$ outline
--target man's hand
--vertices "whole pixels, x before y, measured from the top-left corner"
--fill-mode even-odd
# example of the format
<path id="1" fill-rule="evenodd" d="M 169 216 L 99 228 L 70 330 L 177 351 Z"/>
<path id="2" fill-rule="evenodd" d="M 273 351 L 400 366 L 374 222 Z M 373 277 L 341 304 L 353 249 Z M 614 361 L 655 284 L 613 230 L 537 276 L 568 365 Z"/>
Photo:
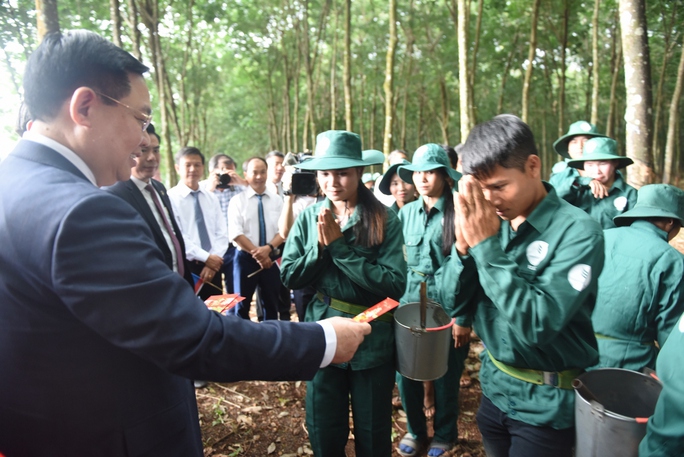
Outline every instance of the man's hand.
<path id="1" fill-rule="evenodd" d="M 260 264 L 262 268 L 267 269 L 273 264 L 269 256 L 271 252 L 271 248 L 267 245 L 258 247 L 250 252 L 253 258 Z"/>
<path id="2" fill-rule="evenodd" d="M 592 179 L 589 184 L 591 190 L 593 195 L 597 199 L 602 199 L 608 196 L 609 192 L 609 189 L 601 183 L 595 179 Z"/>
<path id="3" fill-rule="evenodd" d="M 208 178 L 207 181 L 207 190 L 210 192 L 214 192 L 220 182 L 219 179 L 219 173 L 214 172 L 216 173 L 210 173 Z"/>
<path id="4" fill-rule="evenodd" d="M 235 185 L 246 186 L 248 185 L 247 181 L 240 176 L 235 170 L 227 170 L 226 172 L 231 178 L 230 185 Z"/>
<path id="5" fill-rule="evenodd" d="M 334 364 L 347 362 L 351 360 L 359 346 L 364 341 L 364 336 L 371 333 L 371 326 L 367 323 L 356 322 L 351 319 L 339 317 L 334 317 L 325 320 L 331 324 L 335 331 L 337 340 L 336 352 L 332 360 Z"/>
<path id="6" fill-rule="evenodd" d="M 497 234 L 500 228 L 500 220 L 493 205 L 485 198 L 479 183 L 472 175 L 468 175 L 461 178 L 458 183 L 459 193 L 454 195 L 456 202 L 456 214 L 460 228 L 465 242 L 469 247 L 473 247 L 488 238 Z"/>
<path id="7" fill-rule="evenodd" d="M 326 246 L 328 245 L 337 239 L 342 237 L 343 235 L 340 227 L 335 220 L 330 208 L 322 208 L 318 216 L 318 236 L 319 242 Z"/>
<path id="8" fill-rule="evenodd" d="M 453 347 L 457 348 L 462 347 L 470 341 L 471 329 L 470 327 L 464 327 L 454 324 L 452 327 L 452 334 L 455 342 Z"/>
<path id="9" fill-rule="evenodd" d="M 211 282 L 213 279 L 217 271 L 205 266 L 203 268 L 200 273 L 200 277 L 203 281 L 207 282 Z"/>
<path id="10" fill-rule="evenodd" d="M 206 267 L 215 271 L 218 271 L 221 267 L 223 263 L 223 259 L 217 255 L 211 253 L 205 262 Z"/>

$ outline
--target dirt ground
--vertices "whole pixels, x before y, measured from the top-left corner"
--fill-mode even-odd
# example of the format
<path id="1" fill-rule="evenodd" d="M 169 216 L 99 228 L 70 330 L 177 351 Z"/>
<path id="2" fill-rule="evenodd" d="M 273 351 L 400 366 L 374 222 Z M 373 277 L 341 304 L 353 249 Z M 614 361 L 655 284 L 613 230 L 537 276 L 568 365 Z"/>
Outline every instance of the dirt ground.
<path id="1" fill-rule="evenodd" d="M 219 457 L 236 456 L 270 456 L 289 457 L 314 455 L 309 446 L 305 422 L 304 400 L 306 389 L 306 382 L 258 382 L 254 381 L 228 384 L 210 383 L 208 387 L 196 391 L 203 438 L 205 456 Z M 480 364 L 477 355 L 483 348 L 479 342 L 472 345 L 466 367 L 472 378 L 472 386 L 460 390 L 459 443 L 444 457 L 479 457 L 485 455 L 481 443 L 481 438 L 475 422 L 475 413 L 479 405 L 481 391 L 477 377 Z M 392 437 L 395 450 L 406 431 L 406 418 L 403 410 L 395 408 L 393 412 L 393 424 Z M 353 429 L 346 448 L 348 457 L 355 457 Z"/>

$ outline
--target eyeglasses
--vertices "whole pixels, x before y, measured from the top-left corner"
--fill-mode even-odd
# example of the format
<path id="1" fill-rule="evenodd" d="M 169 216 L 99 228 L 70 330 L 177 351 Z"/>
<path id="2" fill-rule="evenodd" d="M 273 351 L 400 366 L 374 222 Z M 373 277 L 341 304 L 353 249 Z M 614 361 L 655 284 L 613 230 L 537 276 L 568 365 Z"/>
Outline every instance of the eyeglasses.
<path id="1" fill-rule="evenodd" d="M 152 120 L 152 113 L 147 114 L 137 109 L 131 107 L 105 94 L 95 91 L 95 93 L 102 97 L 106 98 L 128 109 L 142 117 L 142 119 L 138 118 L 138 116 L 135 116 L 138 121 L 142 123 L 142 132 L 146 131 L 147 127 L 151 124 Z"/>

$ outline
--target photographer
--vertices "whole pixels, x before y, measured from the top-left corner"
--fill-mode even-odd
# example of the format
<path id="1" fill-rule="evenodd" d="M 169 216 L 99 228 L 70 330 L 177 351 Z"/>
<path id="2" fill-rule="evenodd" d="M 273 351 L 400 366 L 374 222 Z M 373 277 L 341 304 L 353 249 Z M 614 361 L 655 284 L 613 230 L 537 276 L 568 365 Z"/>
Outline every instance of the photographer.
<path id="1" fill-rule="evenodd" d="M 229 202 L 236 195 L 245 189 L 247 182 L 237 174 L 235 161 L 227 155 L 219 153 L 211 157 L 208 164 L 209 164 L 210 173 L 208 179 L 201 181 L 200 186 L 211 192 L 218 198 L 223 216 L 226 221 Z M 228 248 L 223 257 L 223 263 L 221 271 L 224 277 L 225 288 L 227 293 L 234 293 L 233 276 L 233 263 L 236 247 L 230 242 Z"/>
<path id="2" fill-rule="evenodd" d="M 279 232 L 282 237 L 286 239 L 295 220 L 304 209 L 324 199 L 320 194 L 320 189 L 316 181 L 315 174 L 305 170 L 298 170 L 293 166 L 312 158 L 312 156 L 304 153 L 296 154 L 288 153 L 284 161 L 285 172 L 282 178 L 282 183 L 284 198 L 283 210 L 278 222 Z M 300 322 L 304 321 L 306 306 L 315 294 L 315 290 L 311 286 L 293 290 L 293 294 L 296 311 Z"/>

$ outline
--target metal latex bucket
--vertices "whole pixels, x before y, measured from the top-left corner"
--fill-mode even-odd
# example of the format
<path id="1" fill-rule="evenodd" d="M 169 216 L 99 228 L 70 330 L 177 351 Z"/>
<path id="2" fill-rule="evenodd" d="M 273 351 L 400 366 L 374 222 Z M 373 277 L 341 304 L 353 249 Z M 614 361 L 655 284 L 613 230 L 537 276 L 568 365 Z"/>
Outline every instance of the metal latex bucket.
<path id="1" fill-rule="evenodd" d="M 448 357 L 450 347 L 453 343 L 452 328 L 455 319 L 450 318 L 438 303 L 427 301 L 425 328 L 421 328 L 420 315 L 420 303 L 409 303 L 400 307 L 394 311 L 394 323 L 398 368 L 399 373 L 408 378 L 419 381 L 426 381 L 438 379 L 444 375 L 448 368 Z"/>
<path id="2" fill-rule="evenodd" d="M 576 457 L 638 456 L 638 447 L 646 432 L 646 422 L 654 412 L 656 403 L 662 389 L 662 383 L 653 377 L 630 370 L 610 368 L 587 371 L 576 378 L 573 384 L 576 395 L 575 415 L 576 433 Z"/>

